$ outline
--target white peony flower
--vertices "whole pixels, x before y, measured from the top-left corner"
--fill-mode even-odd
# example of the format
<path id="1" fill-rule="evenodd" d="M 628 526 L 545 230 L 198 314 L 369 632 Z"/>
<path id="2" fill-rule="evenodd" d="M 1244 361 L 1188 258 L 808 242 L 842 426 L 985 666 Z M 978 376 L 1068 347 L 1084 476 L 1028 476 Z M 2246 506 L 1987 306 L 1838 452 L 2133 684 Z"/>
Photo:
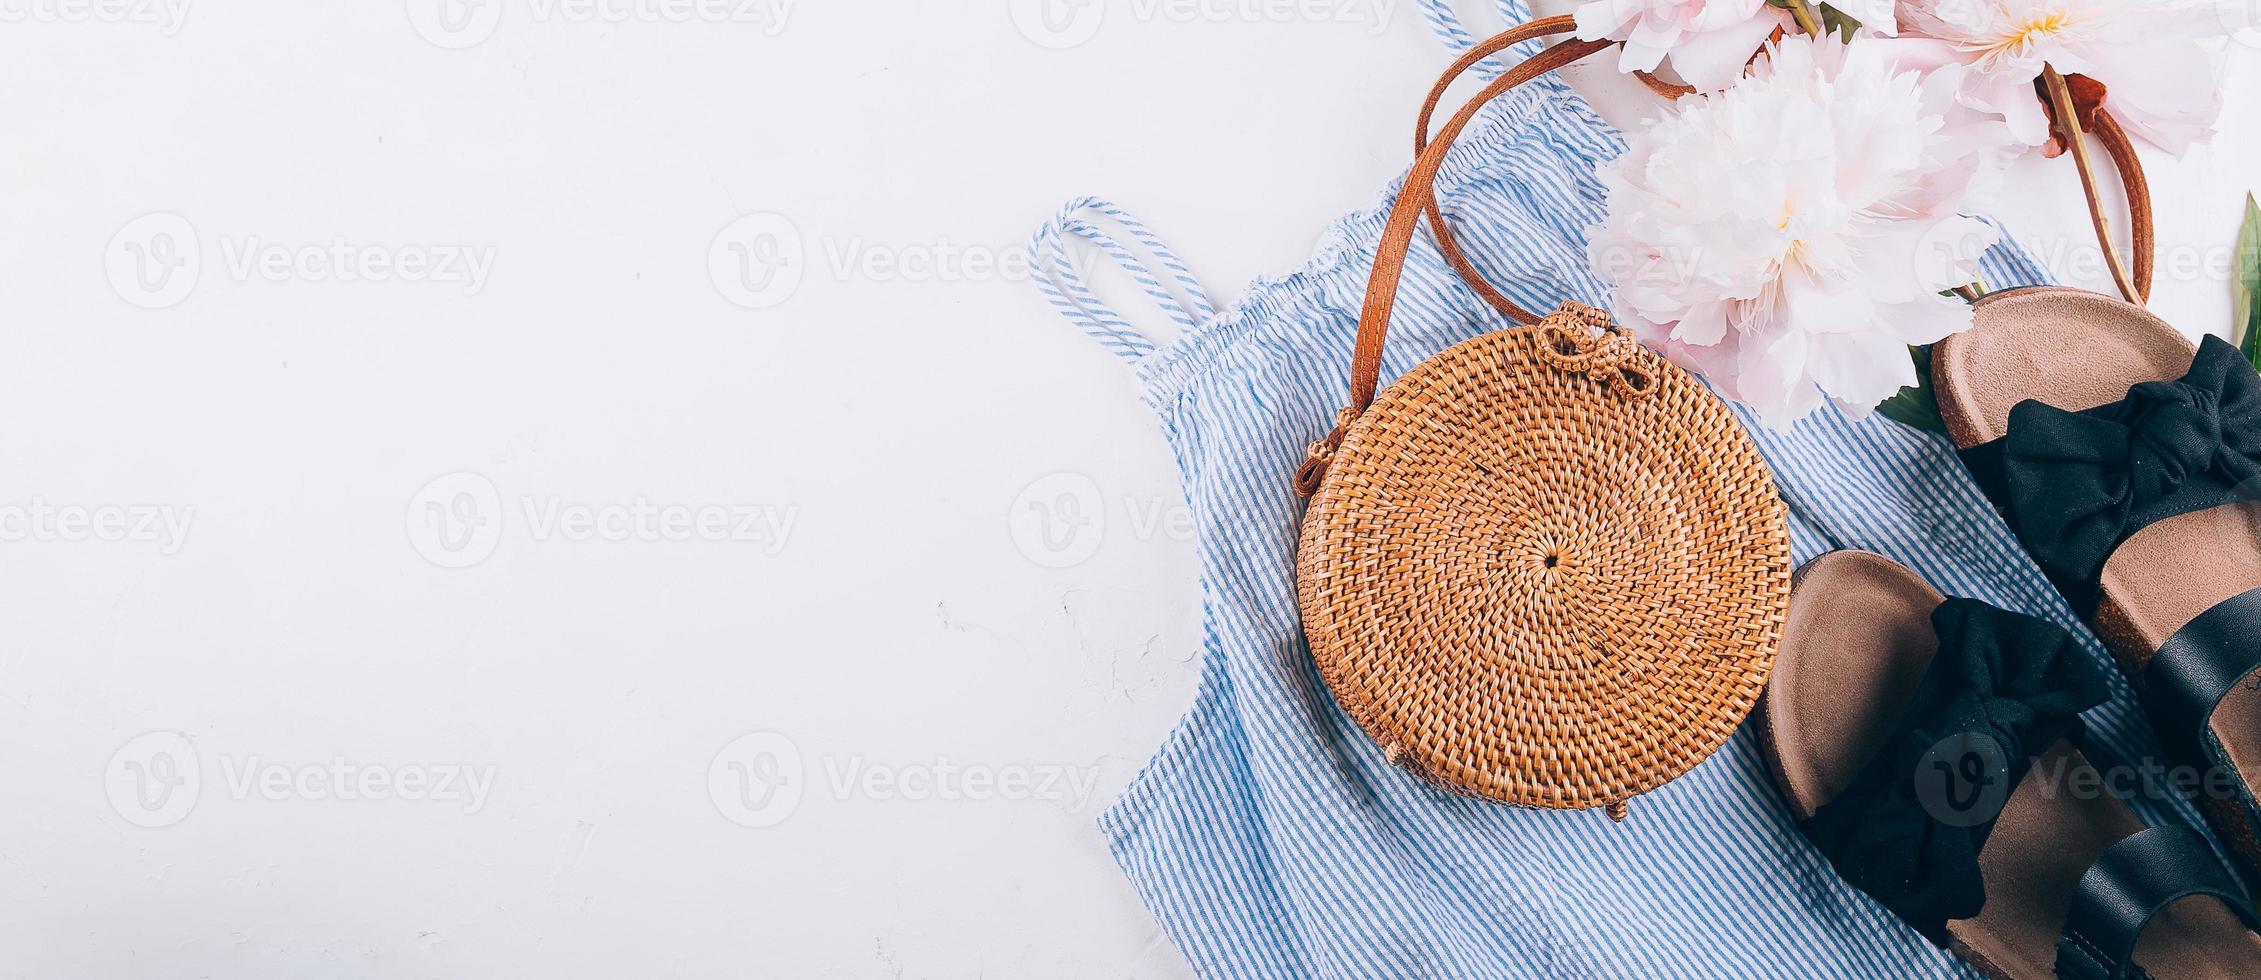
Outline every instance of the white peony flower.
<path id="1" fill-rule="evenodd" d="M 1857 417 L 1916 381 L 1908 349 L 1970 328 L 1969 306 L 1940 292 L 1974 281 L 1979 257 L 1996 239 L 1991 226 L 1960 214 L 1972 186 L 1998 165 L 2006 139 L 1999 125 L 1952 119 L 1961 66 L 1920 73 L 1897 68 L 1882 44 L 1796 37 L 1779 41 L 1742 82 L 1718 94 L 1683 98 L 1678 111 L 1631 137 L 1628 151 L 1604 171 L 1609 214 L 1591 243 L 1593 267 L 1608 286 L 1614 314 L 1646 343 L 1709 380 L 1723 395 L 1753 407 L 1769 426 L 1785 427 L 1829 399 Z"/>
<path id="2" fill-rule="evenodd" d="M 1622 40 L 1619 71 L 1655 71 L 1669 55 L 1675 71 L 1690 85 L 1704 92 L 1732 86 L 1753 54 L 1777 28 L 1795 32 L 1789 13 L 1762 0 L 1592 0 L 1575 10 L 1578 37 L 1583 40 Z"/>
<path id="3" fill-rule="evenodd" d="M 1965 104 L 2002 116 L 2019 142 L 2037 146 L 2049 138 L 2048 119 L 2033 85 L 2045 65 L 2100 81 L 2107 89 L 2103 105 L 2133 134 L 2177 155 L 2211 135 L 2221 107 L 2216 54 L 2202 41 L 2223 35 L 2223 23 L 2213 12 L 2175 0 L 1901 0 L 1899 18 L 1903 59 L 1912 64 L 1967 64 L 1961 96 Z"/>

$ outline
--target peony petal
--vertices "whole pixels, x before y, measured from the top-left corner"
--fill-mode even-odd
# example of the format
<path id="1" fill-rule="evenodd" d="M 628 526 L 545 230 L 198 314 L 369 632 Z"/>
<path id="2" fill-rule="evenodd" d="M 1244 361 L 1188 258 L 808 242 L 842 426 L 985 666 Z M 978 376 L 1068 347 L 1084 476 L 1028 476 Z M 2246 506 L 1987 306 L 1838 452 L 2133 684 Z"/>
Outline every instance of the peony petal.
<path id="1" fill-rule="evenodd" d="M 1909 303 L 1888 308 L 1880 321 L 1887 326 L 1891 339 L 1905 346 L 1927 346 L 1971 329 L 1975 322 L 1972 307 L 1958 298 L 1933 294 Z"/>
<path id="2" fill-rule="evenodd" d="M 1936 38 L 1916 36 L 1898 36 L 1873 39 L 1864 43 L 1870 44 L 1893 65 L 1896 70 L 1928 72 L 1951 65 L 1961 66 L 1962 55 L 1950 42 Z"/>
<path id="3" fill-rule="evenodd" d="M 1831 0 L 1830 6 L 1834 7 L 1860 22 L 1862 33 L 1888 37 L 1898 33 L 1896 0 Z"/>
<path id="4" fill-rule="evenodd" d="M 2047 116 L 2031 84 L 2038 75 L 2037 68 L 2032 74 L 2019 71 L 1971 71 L 1966 77 L 1964 96 L 1966 103 L 1980 109 L 2000 115 L 2007 125 L 2011 138 L 2022 145 L 2037 146 L 2048 140 L 2050 128 Z"/>
<path id="5" fill-rule="evenodd" d="M 1701 0 L 1701 2 L 1678 6 L 1676 12 L 1690 33 L 1705 33 L 1738 26 L 1760 15 L 1769 5 L 1763 0 Z M 1692 16 L 1684 13 L 1690 7 L 1695 8 Z"/>
<path id="6" fill-rule="evenodd" d="M 2104 108 L 2135 135 L 2179 157 L 2193 144 L 2211 137 L 2222 106 L 2222 91 L 2216 83 L 2219 74 L 2215 55 L 2197 42 L 2184 38 L 2164 38 L 2124 44 L 2084 47 L 2093 76 L 2108 85 Z"/>
<path id="7" fill-rule="evenodd" d="M 1639 5 L 1618 0 L 1593 0 L 1578 7 L 1574 14 L 1578 39 L 1588 41 L 1608 39 L 1620 36 L 1622 31 L 1639 13 Z"/>
<path id="8" fill-rule="evenodd" d="M 1864 288 L 1867 280 L 1851 276 L 1826 278 L 1806 274 L 1786 275 L 1782 281 L 1779 315 L 1792 326 L 1808 335 L 1838 334 L 1874 329 L 1874 303 Z"/>
<path id="9" fill-rule="evenodd" d="M 1677 46 L 1687 33 L 1684 25 L 1675 18 L 1645 15 L 1633 23 L 1625 39 L 1628 57 L 1636 47 L 1644 51 L 1640 60 L 1648 64 L 1644 71 L 1652 70 L 1670 50 Z M 1653 57 L 1646 53 L 1651 50 L 1655 52 Z"/>
<path id="10" fill-rule="evenodd" d="M 1906 244 L 1903 253 L 1909 256 L 1909 284 L 1917 295 L 1934 295 L 1939 291 L 1967 284 L 1977 279 L 1978 267 L 1984 256 L 2000 239 L 1999 231 L 1993 226 L 1973 218 L 1957 215 L 1934 222 Z M 1910 299 L 1914 296 L 1896 296 L 1895 299 Z"/>
<path id="11" fill-rule="evenodd" d="M 1703 378 L 1723 397 L 1736 402 L 1746 401 L 1737 380 L 1736 366 L 1740 350 L 1734 346 L 1731 334 L 1729 343 L 1716 347 L 1697 347 L 1664 341 L 1649 343 L 1673 363 Z"/>
<path id="12" fill-rule="evenodd" d="M 1627 39 L 1622 44 L 1618 67 L 1620 73 L 1651 72 L 1656 70 L 1669 50 L 1670 43 L 1652 43 Z"/>
<path id="13" fill-rule="evenodd" d="M 1792 329 L 1774 329 L 1772 337 L 1761 343 L 1746 342 L 1740 352 L 1736 373 L 1741 400 L 1758 413 L 1763 424 L 1772 429 L 1786 429 L 1820 405 L 1823 394 L 1803 375 L 1808 343 L 1804 332 Z"/>
<path id="14" fill-rule="evenodd" d="M 1736 24 L 1692 35 L 1684 39 L 1671 53 L 1672 66 L 1686 83 L 1701 91 L 1714 91 L 1727 88 L 1742 76 L 1744 67 L 1761 48 L 1769 34 L 1777 27 L 1786 24 L 1789 15 L 1775 8 L 1766 7 L 1755 16 Z"/>
<path id="15" fill-rule="evenodd" d="M 1685 344 L 1708 347 L 1718 345 L 1726 337 L 1729 327 L 1729 311 L 1727 301 L 1721 300 L 1696 305 L 1685 310 L 1671 329 L 1670 339 Z"/>
<path id="16" fill-rule="evenodd" d="M 1809 363 L 1816 385 L 1833 400 L 1854 414 L 1861 414 L 1917 382 L 1909 349 L 1887 336 L 1857 331 L 1813 338 Z"/>

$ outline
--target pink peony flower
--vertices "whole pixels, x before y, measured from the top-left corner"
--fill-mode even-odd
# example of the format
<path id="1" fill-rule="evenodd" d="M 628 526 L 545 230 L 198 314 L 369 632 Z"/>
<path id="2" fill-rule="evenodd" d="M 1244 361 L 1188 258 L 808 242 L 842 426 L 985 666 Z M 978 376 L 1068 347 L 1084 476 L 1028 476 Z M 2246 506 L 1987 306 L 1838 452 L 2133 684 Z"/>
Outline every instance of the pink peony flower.
<path id="1" fill-rule="evenodd" d="M 2018 142 L 2036 146 L 2049 139 L 2048 119 L 2032 84 L 2049 64 L 2062 73 L 2088 76 L 2107 87 L 2104 105 L 2132 134 L 2177 155 L 2210 136 L 2221 107 L 2216 52 L 2202 41 L 2225 33 L 2220 19 L 2207 10 L 2170 0 L 1901 0 L 1896 57 L 1911 67 L 1951 64 L 1967 65 L 1959 98 L 1967 105 L 2001 116 Z"/>
<path id="2" fill-rule="evenodd" d="M 1709 380 L 1725 397 L 1750 405 L 1769 426 L 1784 427 L 1830 400 L 1857 417 L 1917 380 L 1907 350 L 1970 328 L 1969 306 L 1940 292 L 1975 280 L 1978 258 L 1996 239 L 1991 226 L 1960 214 L 1972 187 L 1998 168 L 2007 141 L 2000 125 L 1957 108 L 1962 66 L 1948 64 L 1929 73 L 1901 70 L 1879 43 L 1795 37 L 1775 44 L 1743 81 L 1719 93 L 1680 99 L 1679 111 L 1630 136 L 1628 150 L 1604 172 L 1609 214 L 1593 236 L 1590 260 L 1609 289 L 1613 313 L 1646 343 Z"/>
<path id="3" fill-rule="evenodd" d="M 1622 40 L 1619 71 L 1655 71 L 1668 57 L 1683 80 L 1701 91 L 1712 91 L 1732 86 L 1751 57 L 1775 29 L 1796 30 L 1788 13 L 1761 0 L 1593 0 L 1576 9 L 1577 36 L 1583 40 Z"/>

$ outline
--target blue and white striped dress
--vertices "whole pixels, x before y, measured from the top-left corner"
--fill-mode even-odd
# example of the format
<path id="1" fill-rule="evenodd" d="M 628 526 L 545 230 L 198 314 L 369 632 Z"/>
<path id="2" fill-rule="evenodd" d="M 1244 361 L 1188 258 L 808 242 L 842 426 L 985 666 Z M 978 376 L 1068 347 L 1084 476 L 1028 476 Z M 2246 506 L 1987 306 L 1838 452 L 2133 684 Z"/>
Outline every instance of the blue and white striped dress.
<path id="1" fill-rule="evenodd" d="M 1371 208 L 1339 219 L 1301 269 L 1253 284 L 1239 302 L 1219 311 L 1159 240 L 1118 207 L 1090 198 L 1071 203 L 1033 242 L 1053 305 L 1130 363 L 1174 451 L 1197 524 L 1206 614 L 1202 670 L 1194 707 L 1100 821 L 1117 860 L 1180 950 L 1205 977 L 1875 977 L 1963 975 L 1968 970 L 1840 880 L 1793 826 L 1747 729 L 1683 778 L 1637 799 L 1623 825 L 1600 813 L 1520 809 L 1453 796 L 1389 765 L 1319 681 L 1300 631 L 1291 578 L 1302 506 L 1288 478 L 1341 403 L 1367 275 L 1395 188 Z M 1945 591 L 2048 617 L 2078 632 L 2118 686 L 2113 702 L 2088 714 L 2099 764 L 2149 753 L 2150 736 L 2120 676 L 1965 475 L 1948 443 L 1876 416 L 1855 424 L 1827 408 L 1783 434 L 1746 421 L 1790 506 L 1796 559 L 1853 546 L 1893 556 Z M 1498 101 L 1468 130 L 1436 181 L 1440 202 L 1476 265 L 1523 307 L 1545 310 L 1568 298 L 1598 304 L 1604 292 L 1584 261 L 1586 232 L 1604 216 L 1597 168 L 1622 150 L 1621 138 L 1564 85 L 1549 77 Z M 1504 324 L 1421 239 L 1408 263 L 1382 373 L 1386 381 L 1447 346 Z M 1069 236 L 1099 243 L 1181 324 L 1182 336 L 1158 345 L 1104 305 L 1060 260 Z M 2045 279 L 2028 257 L 2006 245 L 1988 257 L 1984 279 L 1997 288 Z M 1437 0 L 1426 0 L 1439 33 L 1465 47 L 1468 38 Z M 2146 815 L 2201 826 L 2190 809 Z"/>

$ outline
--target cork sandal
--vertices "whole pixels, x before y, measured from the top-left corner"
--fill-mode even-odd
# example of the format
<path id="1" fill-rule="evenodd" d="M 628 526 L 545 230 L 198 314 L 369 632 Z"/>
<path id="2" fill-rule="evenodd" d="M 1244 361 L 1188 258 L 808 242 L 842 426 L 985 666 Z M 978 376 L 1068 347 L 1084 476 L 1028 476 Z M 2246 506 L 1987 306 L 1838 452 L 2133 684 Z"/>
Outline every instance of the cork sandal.
<path id="1" fill-rule="evenodd" d="M 2136 688 L 2171 760 L 2204 774 L 2202 810 L 2249 873 L 2261 873 L 2261 815 L 2252 788 L 2261 771 L 2261 528 L 2261 379 L 2235 348 L 2214 337 L 2195 348 L 2166 322 L 2135 305 L 2081 290 L 2050 287 L 1995 293 L 1976 303 L 1976 327 L 1935 347 L 1932 370 L 1943 419 L 1974 476 L 2047 575 L 2077 611 L 2090 619 Z"/>
<path id="2" fill-rule="evenodd" d="M 2095 774 L 2075 744 L 2082 730 L 2078 714 L 2109 696 L 2104 678 L 2071 636 L 2053 624 L 1970 600 L 1944 598 L 1912 572 L 1872 553 L 1838 552 L 1810 562 L 1796 577 L 1785 638 L 1758 715 L 1765 757 L 1801 829 L 1845 878 L 1928 938 L 1995 978 L 2238 977 L 2261 962 L 2261 926 L 2245 896 L 2201 836 L 2186 828 L 2149 828 L 2119 799 L 2093 791 Z"/>

